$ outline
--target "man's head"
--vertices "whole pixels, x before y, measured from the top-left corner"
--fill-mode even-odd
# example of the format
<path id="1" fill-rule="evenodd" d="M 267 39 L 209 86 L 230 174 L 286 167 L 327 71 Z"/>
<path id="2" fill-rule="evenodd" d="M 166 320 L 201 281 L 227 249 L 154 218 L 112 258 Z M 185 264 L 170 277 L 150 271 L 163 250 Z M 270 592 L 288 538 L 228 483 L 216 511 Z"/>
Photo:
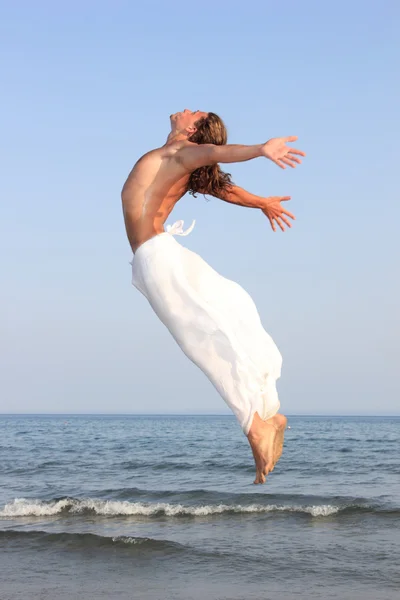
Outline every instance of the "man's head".
<path id="1" fill-rule="evenodd" d="M 188 109 L 184 109 L 184 111 L 175 113 L 170 116 L 171 125 L 171 129 L 172 133 L 178 133 L 187 135 L 188 137 L 196 132 L 196 127 L 195 123 L 199 120 L 207 117 L 208 113 L 197 110 L 198 111 L 191 111 Z"/>
<path id="2" fill-rule="evenodd" d="M 170 116 L 172 133 L 180 133 L 186 135 L 189 141 L 200 144 L 209 143 L 211 144 L 222 145 L 227 143 L 227 132 L 224 124 L 221 118 L 214 113 L 208 113 L 200 111 L 190 111 L 186 109 L 182 112 L 176 113 Z"/>

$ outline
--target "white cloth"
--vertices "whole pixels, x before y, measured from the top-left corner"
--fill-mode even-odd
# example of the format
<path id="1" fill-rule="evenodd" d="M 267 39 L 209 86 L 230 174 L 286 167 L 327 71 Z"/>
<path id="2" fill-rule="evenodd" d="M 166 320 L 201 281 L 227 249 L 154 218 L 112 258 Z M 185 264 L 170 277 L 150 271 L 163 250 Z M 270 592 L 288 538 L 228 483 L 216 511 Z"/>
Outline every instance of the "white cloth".
<path id="1" fill-rule="evenodd" d="M 183 231 L 183 221 L 178 221 L 162 233 L 148 240 L 138 248 L 132 261 L 132 283 L 147 299 L 157 315 L 168 329 L 185 354 L 204 372 L 236 416 L 245 434 L 249 432 L 255 411 L 265 420 L 276 414 L 280 405 L 276 388 L 276 380 L 280 377 L 282 361 L 280 353 L 272 339 L 264 329 L 254 302 L 245 290 L 236 283 L 221 276 L 199 256 L 181 245 L 174 239 L 172 235 L 186 235 L 193 229 L 194 221 L 188 230 Z"/>

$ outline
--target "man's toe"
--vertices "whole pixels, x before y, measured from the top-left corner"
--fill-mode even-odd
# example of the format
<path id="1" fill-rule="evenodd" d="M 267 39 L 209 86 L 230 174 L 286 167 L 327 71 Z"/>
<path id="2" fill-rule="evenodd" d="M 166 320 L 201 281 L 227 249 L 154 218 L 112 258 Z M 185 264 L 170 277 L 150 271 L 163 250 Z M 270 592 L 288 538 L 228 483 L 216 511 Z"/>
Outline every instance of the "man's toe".
<path id="1" fill-rule="evenodd" d="M 254 484 L 261 484 L 265 483 L 265 477 L 262 471 L 257 471 L 256 474 L 256 478 L 254 482 Z"/>

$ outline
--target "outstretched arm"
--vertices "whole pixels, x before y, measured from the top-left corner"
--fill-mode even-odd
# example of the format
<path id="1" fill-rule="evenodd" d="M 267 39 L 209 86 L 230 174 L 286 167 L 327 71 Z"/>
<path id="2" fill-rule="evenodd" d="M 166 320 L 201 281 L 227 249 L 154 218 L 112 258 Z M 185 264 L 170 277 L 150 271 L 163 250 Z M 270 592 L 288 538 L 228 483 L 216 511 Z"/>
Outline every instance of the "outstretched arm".
<path id="1" fill-rule="evenodd" d="M 262 156 L 262 144 L 249 146 L 233 144 L 225 145 L 203 144 L 187 143 L 176 154 L 176 159 L 181 162 L 184 167 L 190 172 L 204 166 L 208 166 L 219 163 L 230 163 L 247 161 Z"/>
<path id="2" fill-rule="evenodd" d="M 293 167 L 302 160 L 297 156 L 305 156 L 304 152 L 292 148 L 286 145 L 287 142 L 293 142 L 297 140 L 297 136 L 291 136 L 287 137 L 274 138 L 263 144 L 247 146 L 245 145 L 231 145 L 195 144 L 190 142 L 179 149 L 175 156 L 178 161 L 190 172 L 191 172 L 201 167 L 219 163 L 230 163 L 247 161 L 259 157 L 264 157 L 269 159 L 282 168 L 286 168 L 286 165 Z"/>
<path id="3" fill-rule="evenodd" d="M 213 196 L 229 203 L 250 208 L 258 208 L 266 215 L 269 220 L 272 229 L 276 232 L 276 224 L 280 227 L 282 231 L 285 231 L 284 223 L 290 228 L 291 224 L 287 217 L 291 219 L 295 220 L 295 216 L 290 212 L 286 210 L 281 206 L 281 202 L 290 200 L 290 196 L 282 197 L 262 197 L 252 194 L 244 189 L 231 184 L 217 196 Z"/>

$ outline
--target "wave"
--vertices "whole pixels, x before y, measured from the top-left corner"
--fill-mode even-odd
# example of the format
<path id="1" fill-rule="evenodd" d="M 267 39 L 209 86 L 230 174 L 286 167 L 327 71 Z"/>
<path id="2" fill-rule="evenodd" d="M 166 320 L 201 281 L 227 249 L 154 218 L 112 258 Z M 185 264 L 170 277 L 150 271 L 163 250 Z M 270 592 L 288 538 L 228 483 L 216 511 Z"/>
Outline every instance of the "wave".
<path id="1" fill-rule="evenodd" d="M 0 541 L 11 541 L 32 542 L 45 544 L 52 543 L 59 543 L 65 546 L 71 546 L 85 548 L 93 547 L 97 548 L 106 547 L 126 546 L 133 547 L 140 547 L 140 553 L 146 550 L 153 551 L 159 551 L 165 553 L 178 552 L 182 550 L 186 550 L 185 546 L 175 542 L 144 537 L 120 536 L 110 537 L 89 533 L 72 533 L 66 532 L 50 533 L 43 531 L 34 530 L 26 531 L 12 530 L 0 530 Z"/>
<path id="2" fill-rule="evenodd" d="M 345 512 L 363 512 L 367 511 L 382 512 L 382 510 L 363 504 L 280 504 L 275 503 L 267 504 L 256 503 L 248 504 L 229 504 L 221 503 L 215 504 L 185 505 L 180 503 L 158 502 L 153 503 L 112 500 L 106 500 L 91 498 L 83 499 L 65 498 L 46 501 L 38 499 L 32 499 L 17 498 L 13 502 L 6 504 L 0 512 L 0 518 L 41 517 L 49 517 L 59 515 L 93 515 L 109 517 L 145 517 L 149 518 L 160 517 L 210 517 L 218 515 L 234 515 L 280 513 L 291 513 L 307 515 L 314 517 L 325 517 Z"/>

